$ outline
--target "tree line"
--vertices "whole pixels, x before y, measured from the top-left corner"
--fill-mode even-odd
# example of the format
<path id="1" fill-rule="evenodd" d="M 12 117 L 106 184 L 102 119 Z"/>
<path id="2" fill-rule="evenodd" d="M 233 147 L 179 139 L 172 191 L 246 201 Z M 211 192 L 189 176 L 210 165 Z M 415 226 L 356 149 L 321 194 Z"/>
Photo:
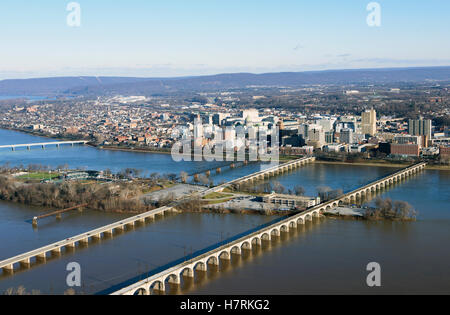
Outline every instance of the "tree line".
<path id="1" fill-rule="evenodd" d="M 417 212 L 408 202 L 402 201 L 393 201 L 389 198 L 383 199 L 378 197 L 375 201 L 375 206 L 367 209 L 364 214 L 364 218 L 368 220 L 383 220 L 404 221 L 408 221 L 415 220 L 417 216 Z"/>
<path id="2" fill-rule="evenodd" d="M 142 186 L 132 183 L 125 182 L 101 183 L 91 183 L 87 184 L 76 181 L 67 181 L 60 183 L 24 183 L 6 176 L 0 176 L 0 200 L 13 202 L 36 206 L 63 209 L 77 206 L 83 204 L 88 204 L 87 208 L 104 211 L 115 211 L 138 212 L 147 211 L 153 209 L 150 205 L 146 205 L 140 201 L 137 197 L 142 191 Z"/>

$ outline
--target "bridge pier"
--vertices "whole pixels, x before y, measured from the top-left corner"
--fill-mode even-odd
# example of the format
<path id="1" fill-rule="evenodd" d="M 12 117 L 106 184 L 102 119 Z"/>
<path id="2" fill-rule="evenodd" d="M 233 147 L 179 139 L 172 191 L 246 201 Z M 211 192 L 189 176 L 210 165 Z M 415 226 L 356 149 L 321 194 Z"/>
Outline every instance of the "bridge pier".
<path id="1" fill-rule="evenodd" d="M 66 247 L 66 248 L 70 250 L 74 250 L 76 247 L 76 243 L 74 242 L 72 242 L 64 246 Z"/>
<path id="2" fill-rule="evenodd" d="M 31 264 L 30 258 L 27 258 L 21 261 L 20 262 L 20 266 L 23 268 L 28 268 L 32 265 Z"/>
<path id="3" fill-rule="evenodd" d="M 45 262 L 47 257 L 46 252 L 42 252 L 44 253 L 39 254 L 36 256 L 36 260 L 40 262 Z"/>
<path id="4" fill-rule="evenodd" d="M 142 225 L 146 224 L 145 223 L 145 218 L 143 218 L 136 221 L 136 222 Z"/>
<path id="5" fill-rule="evenodd" d="M 53 255 L 57 256 L 61 254 L 61 249 L 62 248 L 58 247 L 51 250 L 52 255 Z"/>
<path id="6" fill-rule="evenodd" d="M 10 274 L 14 273 L 14 265 L 12 264 L 5 266 L 1 269 L 3 269 L 3 272 Z"/>
<path id="7" fill-rule="evenodd" d="M 85 238 L 84 238 L 79 241 L 81 245 L 86 246 L 88 246 L 89 242 L 89 238 L 87 237 Z"/>

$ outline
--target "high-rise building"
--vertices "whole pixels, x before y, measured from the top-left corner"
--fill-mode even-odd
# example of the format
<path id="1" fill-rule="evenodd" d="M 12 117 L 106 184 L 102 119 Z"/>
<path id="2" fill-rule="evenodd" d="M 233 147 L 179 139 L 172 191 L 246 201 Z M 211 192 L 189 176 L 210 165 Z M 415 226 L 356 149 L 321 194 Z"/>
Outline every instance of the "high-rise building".
<path id="1" fill-rule="evenodd" d="M 340 133 L 340 141 L 341 143 L 345 143 L 349 144 L 353 143 L 353 131 L 354 130 L 350 129 L 345 128 L 347 129 L 342 129 Z"/>
<path id="2" fill-rule="evenodd" d="M 432 133 L 431 128 L 432 130 L 432 124 L 431 120 L 425 120 L 421 119 L 415 120 L 410 119 L 408 125 L 408 132 L 410 135 L 417 136 L 422 136 L 422 146 L 424 147 L 428 147 L 428 142 L 431 138 Z"/>
<path id="3" fill-rule="evenodd" d="M 200 117 L 201 116 L 197 116 L 194 123 L 194 145 L 197 146 L 202 146 L 204 134 L 202 121 Z"/>
<path id="4" fill-rule="evenodd" d="M 409 133 L 410 135 L 419 136 L 428 136 L 428 138 L 431 138 L 431 127 L 432 125 L 431 120 L 421 120 L 423 119 L 418 120 L 414 120 L 410 119 L 409 122 Z"/>
<path id="5" fill-rule="evenodd" d="M 320 148 L 325 145 L 325 133 L 321 127 L 319 128 L 310 129 L 308 132 L 308 141 L 314 142 L 318 145 L 316 146 L 320 147 Z"/>
<path id="6" fill-rule="evenodd" d="M 373 109 L 369 110 L 364 111 L 361 116 L 362 122 L 362 132 L 363 134 L 367 134 L 373 136 L 376 134 L 376 123 L 377 125 L 376 111 Z"/>

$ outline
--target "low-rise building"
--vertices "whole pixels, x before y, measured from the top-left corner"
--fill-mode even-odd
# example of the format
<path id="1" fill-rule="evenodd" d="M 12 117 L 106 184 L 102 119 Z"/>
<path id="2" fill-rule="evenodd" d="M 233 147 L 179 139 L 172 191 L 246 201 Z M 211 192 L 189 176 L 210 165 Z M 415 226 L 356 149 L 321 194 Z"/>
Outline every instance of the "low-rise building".
<path id="1" fill-rule="evenodd" d="M 390 150 L 392 155 L 410 156 L 414 156 L 418 157 L 420 153 L 420 146 L 417 144 L 393 144 L 395 143 L 391 144 L 391 150 Z"/>
<path id="2" fill-rule="evenodd" d="M 313 197 L 299 196 L 280 194 L 273 193 L 263 197 L 263 201 L 266 203 L 276 204 L 277 205 L 284 206 L 291 209 L 302 208 L 308 208 L 320 204 L 320 197 Z"/>

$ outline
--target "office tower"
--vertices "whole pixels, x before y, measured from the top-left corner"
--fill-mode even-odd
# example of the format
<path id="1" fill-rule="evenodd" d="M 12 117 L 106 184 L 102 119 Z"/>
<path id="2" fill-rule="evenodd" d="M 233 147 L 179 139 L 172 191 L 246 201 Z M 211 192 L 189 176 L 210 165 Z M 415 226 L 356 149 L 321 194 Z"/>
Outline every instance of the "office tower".
<path id="1" fill-rule="evenodd" d="M 431 138 L 431 127 L 432 125 L 431 120 L 421 120 L 423 119 L 418 120 L 414 120 L 410 119 L 409 122 L 409 133 L 410 135 L 419 136 L 428 136 L 428 138 Z"/>
<path id="2" fill-rule="evenodd" d="M 342 129 L 340 133 L 340 141 L 341 143 L 345 143 L 349 144 L 353 143 L 353 130 L 346 128 L 348 129 Z"/>
<path id="3" fill-rule="evenodd" d="M 311 141 L 315 142 L 321 147 L 326 144 L 325 139 L 325 133 L 321 127 L 319 126 L 317 126 L 321 128 L 318 128 L 310 129 L 308 133 L 308 140 Z"/>
<path id="4" fill-rule="evenodd" d="M 368 110 L 367 110 L 361 114 L 362 122 L 362 132 L 363 134 L 367 134 L 373 136 L 376 134 L 376 122 L 377 124 L 376 111 L 374 109 Z"/>
<path id="5" fill-rule="evenodd" d="M 409 122 L 408 127 L 409 131 L 407 132 L 411 135 L 416 136 L 422 136 L 422 146 L 424 147 L 428 147 L 428 142 L 431 138 L 432 133 L 431 131 L 432 127 L 432 123 L 430 119 L 426 120 L 421 119 L 415 120 L 410 119 Z"/>

